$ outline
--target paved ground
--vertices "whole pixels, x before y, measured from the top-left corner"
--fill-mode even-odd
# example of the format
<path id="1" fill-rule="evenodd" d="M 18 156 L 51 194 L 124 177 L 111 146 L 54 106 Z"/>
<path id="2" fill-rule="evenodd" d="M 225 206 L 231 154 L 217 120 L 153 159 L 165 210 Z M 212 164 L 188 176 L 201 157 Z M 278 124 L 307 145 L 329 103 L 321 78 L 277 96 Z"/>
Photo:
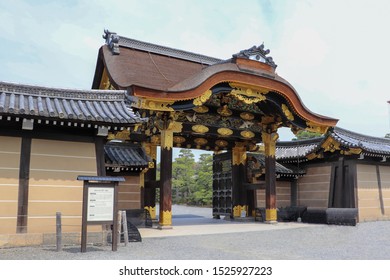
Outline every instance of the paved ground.
<path id="1" fill-rule="evenodd" d="M 35 247 L 0 249 L 0 259 L 57 259 L 61 260 L 76 259 L 102 260 L 107 259 L 136 259 L 140 260 L 167 259 L 177 260 L 206 259 L 212 260 L 225 259 L 253 259 L 282 260 L 290 259 L 305 260 L 313 259 L 318 260 L 325 259 L 344 260 L 351 259 L 390 260 L 390 222 L 378 222 L 362 223 L 354 227 L 349 226 L 313 225 L 298 223 L 279 223 L 275 225 L 249 222 L 234 222 L 223 220 L 216 220 L 211 218 L 211 210 L 179 206 L 175 206 L 173 210 L 173 229 L 169 230 L 147 229 L 140 229 L 143 242 L 131 243 L 125 248 L 122 243 L 116 252 L 111 252 L 110 246 L 88 246 L 88 253 L 80 253 L 80 247 L 65 247 L 62 252 L 56 252 L 54 247 Z"/>

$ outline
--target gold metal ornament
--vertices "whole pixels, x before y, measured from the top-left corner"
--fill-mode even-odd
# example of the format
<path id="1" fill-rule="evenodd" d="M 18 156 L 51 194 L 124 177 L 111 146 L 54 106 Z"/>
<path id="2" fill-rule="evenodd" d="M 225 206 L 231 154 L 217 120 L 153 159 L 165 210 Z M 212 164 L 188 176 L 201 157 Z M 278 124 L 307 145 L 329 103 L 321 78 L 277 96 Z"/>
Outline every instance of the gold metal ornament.
<path id="1" fill-rule="evenodd" d="M 204 104 L 210 97 L 212 95 L 212 91 L 210 90 L 208 90 L 200 96 L 196 98 L 193 100 L 193 104 L 196 106 L 200 106 Z"/>
<path id="2" fill-rule="evenodd" d="M 251 131 L 249 131 L 245 130 L 245 131 L 240 132 L 241 136 L 248 139 L 252 138 L 256 135 Z"/>
<path id="3" fill-rule="evenodd" d="M 306 123 L 307 127 L 306 130 L 311 132 L 315 132 L 319 133 L 324 134 L 328 131 L 329 127 L 325 126 L 321 126 L 314 123 L 310 121 L 307 121 Z"/>
<path id="4" fill-rule="evenodd" d="M 203 138 L 195 138 L 194 141 L 198 146 L 202 146 L 206 144 L 208 142 L 207 139 Z"/>
<path id="5" fill-rule="evenodd" d="M 224 148 L 224 147 L 228 146 L 228 142 L 224 140 L 218 139 L 220 140 L 216 140 L 215 143 L 218 147 Z"/>
<path id="6" fill-rule="evenodd" d="M 217 109 L 218 114 L 219 114 L 224 117 L 227 117 L 232 115 L 232 111 L 229 109 L 227 105 L 225 105 Z"/>
<path id="7" fill-rule="evenodd" d="M 227 128 L 220 128 L 217 130 L 218 134 L 219 134 L 223 136 L 229 136 L 233 134 L 233 131 L 231 129 Z"/>
<path id="8" fill-rule="evenodd" d="M 282 105 L 282 110 L 285 115 L 286 116 L 288 120 L 293 121 L 294 119 L 294 117 L 290 110 L 289 110 L 287 105 L 283 104 Z"/>
<path id="9" fill-rule="evenodd" d="M 168 226 L 172 225 L 172 212 L 168 210 L 164 211 L 160 211 L 160 219 L 159 224 L 162 226 Z"/>
<path id="10" fill-rule="evenodd" d="M 173 142 L 176 144 L 181 144 L 185 142 L 186 140 L 184 137 L 180 136 L 174 136 L 173 138 Z"/>
<path id="11" fill-rule="evenodd" d="M 244 120 L 249 120 L 247 121 L 252 120 L 254 119 L 254 115 L 248 112 L 242 112 L 240 115 L 240 117 Z"/>
<path id="12" fill-rule="evenodd" d="M 130 140 L 130 131 L 126 129 L 123 130 L 118 132 L 114 134 L 113 133 L 109 133 L 107 139 L 110 140 L 121 140 L 123 141 Z"/>
<path id="13" fill-rule="evenodd" d="M 207 133 L 209 130 L 209 128 L 203 125 L 194 125 L 193 127 L 192 125 L 192 130 L 197 133 Z"/>
<path id="14" fill-rule="evenodd" d="M 209 110 L 210 109 L 206 106 L 201 106 L 193 108 L 194 111 L 198 113 L 207 113 Z"/>

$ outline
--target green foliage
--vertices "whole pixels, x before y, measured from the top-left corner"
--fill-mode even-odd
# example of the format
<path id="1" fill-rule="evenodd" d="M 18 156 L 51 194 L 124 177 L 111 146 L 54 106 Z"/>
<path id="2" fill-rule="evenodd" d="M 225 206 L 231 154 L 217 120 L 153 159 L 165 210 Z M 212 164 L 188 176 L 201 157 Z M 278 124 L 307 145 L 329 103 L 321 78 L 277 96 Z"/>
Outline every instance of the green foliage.
<path id="1" fill-rule="evenodd" d="M 212 191 L 213 163 L 213 159 L 212 155 L 202 154 L 200 156 L 196 171 L 196 181 L 192 198 L 191 203 L 197 205 L 211 205 L 212 201 Z"/>
<path id="2" fill-rule="evenodd" d="M 299 140 L 311 139 L 312 138 L 321 137 L 322 135 L 321 133 L 306 131 L 307 130 L 302 130 L 297 133 L 295 138 L 291 139 L 294 141 Z"/>
<path id="3" fill-rule="evenodd" d="M 193 154 L 191 150 L 181 149 L 178 156 L 173 163 L 172 168 L 172 202 L 178 204 L 200 205 L 202 206 L 207 205 L 211 205 L 212 199 L 212 155 L 204 154 L 200 155 L 199 162 L 195 162 Z"/>
<path id="4" fill-rule="evenodd" d="M 193 187 L 195 183 L 195 163 L 194 156 L 191 150 L 185 149 L 181 149 L 178 158 L 173 162 L 172 169 L 172 185 L 173 191 L 172 195 L 173 203 L 188 203 L 190 197 L 193 191 Z"/>

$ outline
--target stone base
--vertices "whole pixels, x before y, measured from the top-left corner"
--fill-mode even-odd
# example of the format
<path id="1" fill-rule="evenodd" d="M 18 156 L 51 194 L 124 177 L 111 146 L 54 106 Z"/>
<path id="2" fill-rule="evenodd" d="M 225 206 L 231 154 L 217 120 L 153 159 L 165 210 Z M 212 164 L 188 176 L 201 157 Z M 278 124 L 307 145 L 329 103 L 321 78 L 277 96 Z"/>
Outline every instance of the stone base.
<path id="1" fill-rule="evenodd" d="M 278 224 L 278 221 L 266 221 L 263 223 L 270 224 L 275 224 L 273 225 Z"/>
<path id="2" fill-rule="evenodd" d="M 157 229 L 162 230 L 172 229 L 174 228 L 170 225 L 159 225 L 158 224 Z"/>

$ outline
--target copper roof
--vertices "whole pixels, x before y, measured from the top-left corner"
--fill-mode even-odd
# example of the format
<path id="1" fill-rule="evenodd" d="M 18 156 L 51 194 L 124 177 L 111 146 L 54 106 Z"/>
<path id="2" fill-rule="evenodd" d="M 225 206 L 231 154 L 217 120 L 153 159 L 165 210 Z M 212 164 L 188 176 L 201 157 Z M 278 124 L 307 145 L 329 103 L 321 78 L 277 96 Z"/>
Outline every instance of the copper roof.
<path id="1" fill-rule="evenodd" d="M 221 61 L 221 59 L 186 51 L 168 47 L 150 43 L 139 41 L 134 39 L 128 38 L 122 36 L 118 36 L 119 40 L 118 45 L 124 47 L 143 51 L 149 53 L 157 54 L 170 57 L 194 62 L 205 65 L 209 65 L 217 63 Z"/>
<path id="2" fill-rule="evenodd" d="M 276 92 L 287 100 L 286 101 L 300 117 L 314 125 L 325 127 L 334 127 L 339 120 L 313 113 L 306 108 L 294 88 L 285 80 L 275 73 L 276 65 L 265 62 L 257 61 L 237 55 L 226 60 L 214 59 L 209 57 L 175 49 L 139 41 L 119 36 L 114 33 L 106 31 L 107 43 L 100 48 L 93 84 L 93 88 L 99 88 L 105 69 L 112 85 L 120 89 L 127 89 L 135 99 L 145 99 L 170 102 L 187 101 L 197 98 L 215 86 L 228 82 L 239 83 L 255 87 L 260 87 L 266 90 Z"/>
<path id="3" fill-rule="evenodd" d="M 19 84 L 0 82 L 0 115 L 14 116 L 26 118 L 53 119 L 89 122 L 105 124 L 120 124 L 125 125 L 143 122 L 145 120 L 133 112 L 126 100 L 126 91 L 108 90 L 81 90 L 52 88 Z"/>
<path id="4" fill-rule="evenodd" d="M 115 85 L 119 88 L 125 89 L 132 85 L 136 85 L 142 87 L 159 90 L 166 90 L 181 81 L 201 71 L 205 65 L 198 63 L 184 60 L 173 57 L 128 48 L 120 47 L 121 51 L 120 55 L 114 55 L 106 45 L 101 47 L 100 54 L 104 58 L 104 62 Z"/>

